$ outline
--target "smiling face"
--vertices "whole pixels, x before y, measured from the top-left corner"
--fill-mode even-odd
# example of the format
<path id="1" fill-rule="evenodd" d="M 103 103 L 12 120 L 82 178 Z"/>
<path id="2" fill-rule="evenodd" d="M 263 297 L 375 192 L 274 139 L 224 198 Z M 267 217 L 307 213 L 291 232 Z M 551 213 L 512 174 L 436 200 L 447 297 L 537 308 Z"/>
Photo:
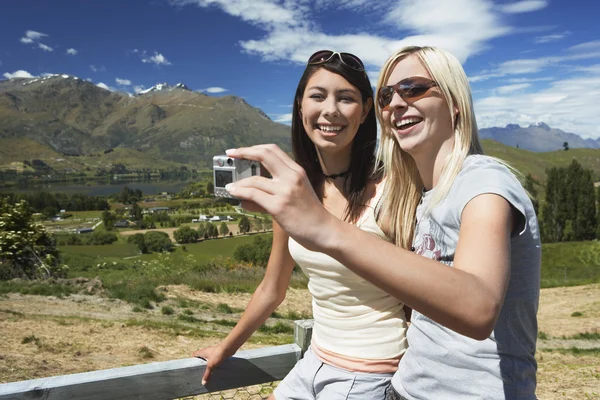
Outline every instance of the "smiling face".
<path id="1" fill-rule="evenodd" d="M 394 136 L 402 149 L 415 158 L 422 154 L 429 158 L 442 147 L 444 143 L 453 140 L 454 135 L 452 123 L 452 117 L 447 103 L 437 86 L 433 86 L 417 97 L 403 98 L 395 91 L 390 103 L 382 111 L 383 120 L 389 125 Z M 419 81 L 419 77 L 434 80 L 417 56 L 410 55 L 400 60 L 393 68 L 391 73 L 386 82 L 386 86 L 392 86 L 408 78 L 415 78 L 414 81 Z"/>
<path id="2" fill-rule="evenodd" d="M 363 103 L 360 91 L 340 75 L 321 68 L 314 73 L 309 79 L 300 102 L 300 110 L 303 127 L 311 140 L 321 153 L 337 153 L 341 151 L 346 152 L 350 157 L 351 144 L 360 126 L 364 121 L 371 107 L 372 99 L 369 98 L 367 103 Z"/>

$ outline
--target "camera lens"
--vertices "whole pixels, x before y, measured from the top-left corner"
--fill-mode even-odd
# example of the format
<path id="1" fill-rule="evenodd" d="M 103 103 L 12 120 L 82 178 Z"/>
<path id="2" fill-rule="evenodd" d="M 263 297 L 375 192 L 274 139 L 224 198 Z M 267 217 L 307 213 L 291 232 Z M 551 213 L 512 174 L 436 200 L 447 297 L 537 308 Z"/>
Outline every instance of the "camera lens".
<path id="1" fill-rule="evenodd" d="M 229 166 L 233 165 L 233 160 L 232 158 L 228 158 L 227 161 L 227 163 Z"/>

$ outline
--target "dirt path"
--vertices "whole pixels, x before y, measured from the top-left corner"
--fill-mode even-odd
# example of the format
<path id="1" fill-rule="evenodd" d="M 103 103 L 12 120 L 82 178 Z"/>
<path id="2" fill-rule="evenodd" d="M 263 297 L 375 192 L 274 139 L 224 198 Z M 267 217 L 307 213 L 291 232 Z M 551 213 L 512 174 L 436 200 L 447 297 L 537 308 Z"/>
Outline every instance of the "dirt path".
<path id="1" fill-rule="evenodd" d="M 232 328 L 209 321 L 223 319 L 236 321 L 250 298 L 250 294 L 213 294 L 190 290 L 186 285 L 164 287 L 168 300 L 160 305 L 173 307 L 174 315 L 164 315 L 159 308 L 136 313 L 132 304 L 99 296 L 75 295 L 62 299 L 14 294 L 0 296 L 0 382 L 6 382 L 58 375 L 188 357 L 193 350 L 218 343 Z M 563 348 L 600 349 L 600 340 L 562 339 L 584 332 L 600 332 L 600 285 L 547 289 L 542 290 L 539 315 L 539 329 L 547 339 L 538 339 L 538 399 L 585 399 L 600 398 L 600 355 L 598 351 L 580 354 L 567 350 L 563 352 L 553 350 Z M 286 300 L 277 311 L 282 314 L 293 311 L 299 314 L 310 314 L 311 300 L 307 291 L 290 289 Z M 246 349 L 293 341 L 291 335 L 267 335 L 258 333 L 242 348 Z M 178 315 L 186 314 L 203 322 L 190 323 L 179 320 Z M 233 313 L 219 311 L 221 302 L 233 308 Z M 292 323 L 287 320 L 273 320 L 269 323 L 277 322 Z M 181 304 L 184 299 L 190 304 Z M 582 315 L 573 317 L 574 312 Z"/>

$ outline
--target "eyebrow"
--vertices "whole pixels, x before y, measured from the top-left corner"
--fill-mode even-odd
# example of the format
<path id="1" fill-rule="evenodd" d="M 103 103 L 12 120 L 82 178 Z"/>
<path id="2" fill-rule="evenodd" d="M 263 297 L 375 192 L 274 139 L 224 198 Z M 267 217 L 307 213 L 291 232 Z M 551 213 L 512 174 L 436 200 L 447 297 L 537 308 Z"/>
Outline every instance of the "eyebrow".
<path id="1" fill-rule="evenodd" d="M 338 94 L 343 94 L 347 93 L 354 94 L 358 95 L 360 93 L 354 89 L 342 89 L 335 92 Z M 312 86 L 305 89 L 308 90 L 314 89 L 324 92 L 328 92 L 328 90 L 322 87 L 318 86 Z"/>

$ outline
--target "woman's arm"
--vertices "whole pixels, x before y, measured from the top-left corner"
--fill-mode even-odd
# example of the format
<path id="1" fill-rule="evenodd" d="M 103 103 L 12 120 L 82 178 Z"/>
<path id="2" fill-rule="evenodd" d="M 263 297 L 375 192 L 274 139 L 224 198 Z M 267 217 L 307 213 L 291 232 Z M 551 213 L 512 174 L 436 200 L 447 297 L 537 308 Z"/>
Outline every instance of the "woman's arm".
<path id="1" fill-rule="evenodd" d="M 513 210 L 507 200 L 495 194 L 483 194 L 472 199 L 463 210 L 458 245 L 456 250 L 453 268 L 398 247 L 339 220 L 325 210 L 314 194 L 304 171 L 276 146 L 267 145 L 235 150 L 228 155 L 260 161 L 274 175 L 272 180 L 258 177 L 247 178 L 227 188 L 234 196 L 248 200 L 243 205 L 251 210 L 255 203 L 270 213 L 289 234 L 306 248 L 328 254 L 359 275 L 428 317 L 464 335 L 480 340 L 489 337 L 502 305 L 510 272 L 510 237 L 513 225 Z"/>
<path id="2" fill-rule="evenodd" d="M 246 309 L 237 324 L 228 335 L 218 346 L 201 349 L 194 352 L 193 356 L 207 359 L 207 367 L 203 379 L 203 385 L 208 380 L 214 367 L 218 366 L 223 360 L 233 355 L 266 320 L 285 298 L 286 292 L 295 263 L 288 250 L 288 234 L 273 220 L 273 243 L 264 278 L 254 293 Z"/>

